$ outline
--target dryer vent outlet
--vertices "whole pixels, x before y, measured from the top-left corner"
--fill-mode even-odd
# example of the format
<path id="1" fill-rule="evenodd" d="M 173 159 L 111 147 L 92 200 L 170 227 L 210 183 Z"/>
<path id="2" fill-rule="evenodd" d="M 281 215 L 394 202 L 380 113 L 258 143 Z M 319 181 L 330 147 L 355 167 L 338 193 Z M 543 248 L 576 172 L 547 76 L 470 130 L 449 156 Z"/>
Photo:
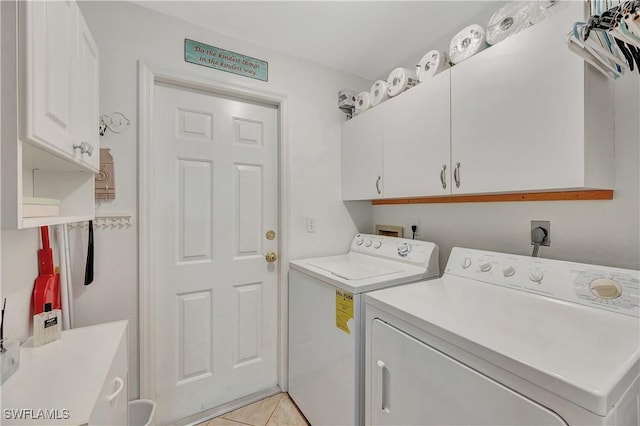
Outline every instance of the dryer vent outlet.
<path id="1" fill-rule="evenodd" d="M 537 228 L 542 228 L 546 233 L 546 234 L 543 240 L 540 244 L 542 246 L 550 246 L 551 242 L 550 236 L 550 221 L 543 221 L 531 220 L 531 235 L 533 235 L 533 231 Z M 535 242 L 532 237 L 531 241 L 531 245 L 535 245 Z"/>

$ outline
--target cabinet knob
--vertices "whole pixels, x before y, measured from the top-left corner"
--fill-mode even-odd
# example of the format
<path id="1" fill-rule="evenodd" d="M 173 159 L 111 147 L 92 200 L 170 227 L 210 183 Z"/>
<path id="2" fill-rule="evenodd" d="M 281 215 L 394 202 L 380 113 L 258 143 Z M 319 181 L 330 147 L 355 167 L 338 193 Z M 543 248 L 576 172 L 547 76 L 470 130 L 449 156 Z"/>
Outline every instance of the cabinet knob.
<path id="1" fill-rule="evenodd" d="M 73 147 L 74 151 L 79 149 L 81 154 L 86 154 L 91 157 L 94 149 L 94 147 L 86 141 L 79 144 L 73 144 Z"/>

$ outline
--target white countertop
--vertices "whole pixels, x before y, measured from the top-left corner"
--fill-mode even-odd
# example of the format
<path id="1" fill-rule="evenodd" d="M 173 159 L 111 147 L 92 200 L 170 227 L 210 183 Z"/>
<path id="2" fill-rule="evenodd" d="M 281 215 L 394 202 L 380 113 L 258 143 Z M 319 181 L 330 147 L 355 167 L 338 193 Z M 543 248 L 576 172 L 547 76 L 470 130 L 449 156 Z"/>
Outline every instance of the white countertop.
<path id="1" fill-rule="evenodd" d="M 7 418 L 6 409 L 26 410 L 32 410 L 31 416 L 38 416 L 38 410 L 57 410 L 57 417 L 64 417 L 63 410 L 68 410 L 69 418 L 47 419 L 38 423 L 45 424 L 88 424 L 92 410 L 98 398 L 121 339 L 126 338 L 127 320 L 63 331 L 61 339 L 39 347 L 30 347 L 30 339 L 21 347 L 19 368 L 0 388 L 0 403 L 2 411 L 2 424 L 25 424 L 34 423 L 32 419 L 16 420 Z"/>

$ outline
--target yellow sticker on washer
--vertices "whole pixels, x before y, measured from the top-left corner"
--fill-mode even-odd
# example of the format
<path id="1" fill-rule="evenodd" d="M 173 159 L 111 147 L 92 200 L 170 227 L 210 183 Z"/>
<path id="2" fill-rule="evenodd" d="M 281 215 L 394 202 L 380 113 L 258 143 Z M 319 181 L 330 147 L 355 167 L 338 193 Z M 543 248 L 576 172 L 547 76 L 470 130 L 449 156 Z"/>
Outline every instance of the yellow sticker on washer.
<path id="1" fill-rule="evenodd" d="M 350 319 L 354 318 L 353 307 L 353 294 L 348 292 L 344 292 L 336 289 L 336 326 L 340 329 L 350 335 L 350 331 L 347 324 Z"/>

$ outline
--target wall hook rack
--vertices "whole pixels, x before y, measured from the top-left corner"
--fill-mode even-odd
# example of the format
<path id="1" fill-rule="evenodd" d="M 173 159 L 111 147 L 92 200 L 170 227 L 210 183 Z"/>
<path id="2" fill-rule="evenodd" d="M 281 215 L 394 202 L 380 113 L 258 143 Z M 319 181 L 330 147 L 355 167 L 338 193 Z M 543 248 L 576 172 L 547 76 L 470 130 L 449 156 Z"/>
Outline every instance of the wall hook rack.
<path id="1" fill-rule="evenodd" d="M 94 229 L 123 229 L 130 228 L 133 224 L 133 219 L 131 213 L 111 213 L 109 214 L 96 214 L 93 223 Z M 88 221 L 84 221 L 82 222 L 69 223 L 70 228 L 88 228 Z"/>

